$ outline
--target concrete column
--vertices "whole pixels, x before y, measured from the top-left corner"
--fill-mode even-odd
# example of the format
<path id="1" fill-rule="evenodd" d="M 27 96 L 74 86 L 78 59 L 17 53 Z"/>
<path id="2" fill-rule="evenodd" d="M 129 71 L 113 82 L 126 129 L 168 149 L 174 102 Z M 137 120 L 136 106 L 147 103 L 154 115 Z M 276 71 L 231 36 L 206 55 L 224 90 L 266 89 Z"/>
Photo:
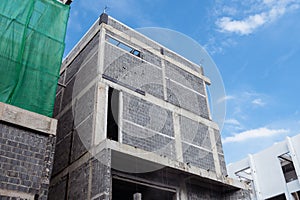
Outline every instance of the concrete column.
<path id="1" fill-rule="evenodd" d="M 167 100 L 167 90 L 166 79 L 165 64 L 165 56 L 163 56 L 163 58 L 161 60 L 162 72 L 163 84 L 163 88 L 164 100 Z"/>
<path id="2" fill-rule="evenodd" d="M 263 200 L 259 185 L 257 175 L 258 177 L 256 169 L 255 162 L 252 155 L 247 156 L 249 157 L 249 162 L 250 166 L 253 179 L 254 189 L 254 191 L 256 195 L 257 200 Z"/>
<path id="3" fill-rule="evenodd" d="M 287 141 L 289 152 L 290 150 L 290 153 L 295 169 L 299 183 L 300 183 L 300 163 L 299 159 L 296 154 L 295 148 L 293 144 L 293 142 L 290 137 L 287 137 L 286 141 Z"/>
<path id="4" fill-rule="evenodd" d="M 290 137 L 288 137 L 286 138 L 288 149 L 290 153 L 292 160 L 296 173 L 298 180 L 299 183 L 300 179 L 299 181 L 300 174 L 300 169 L 299 164 L 300 164 L 298 159 L 296 155 L 296 151 L 295 151 L 293 143 Z M 285 193 L 287 199 L 289 200 L 291 200 L 289 199 L 294 200 L 294 198 L 290 192 L 289 191 L 287 185 L 284 186 L 286 186 L 285 189 L 286 190 Z"/>
<path id="5" fill-rule="evenodd" d="M 93 140 L 94 145 L 97 145 L 106 138 L 107 117 L 107 113 L 108 97 L 108 86 L 107 86 L 103 83 L 99 82 L 98 85 L 97 97 L 96 101 L 95 110 L 96 108 L 96 113 L 94 121 L 95 125 L 94 130 Z"/>
<path id="6" fill-rule="evenodd" d="M 133 196 L 133 200 L 142 200 L 142 194 L 140 193 L 135 193 Z"/>
<path id="7" fill-rule="evenodd" d="M 100 26 L 99 42 L 98 46 L 99 44 L 98 53 L 98 74 L 100 74 L 100 80 L 102 79 L 102 75 L 104 70 L 104 64 L 105 48 L 105 37 L 106 33 L 105 24 L 102 23 Z"/>
<path id="8" fill-rule="evenodd" d="M 208 133 L 209 135 L 212 148 L 213 157 L 214 161 L 215 168 L 217 176 L 220 177 L 222 176 L 221 167 L 218 154 L 216 145 L 216 141 L 214 131 L 210 126 L 208 129 Z"/>
<path id="9" fill-rule="evenodd" d="M 179 195 L 177 196 L 177 200 L 187 200 L 188 198 L 187 190 L 185 180 L 182 180 L 180 184 Z"/>
<path id="10" fill-rule="evenodd" d="M 178 114 L 173 112 L 174 131 L 175 139 L 175 145 L 176 155 L 176 159 L 181 162 L 183 162 L 183 157 L 182 144 L 180 128 L 180 121 L 179 116 Z"/>

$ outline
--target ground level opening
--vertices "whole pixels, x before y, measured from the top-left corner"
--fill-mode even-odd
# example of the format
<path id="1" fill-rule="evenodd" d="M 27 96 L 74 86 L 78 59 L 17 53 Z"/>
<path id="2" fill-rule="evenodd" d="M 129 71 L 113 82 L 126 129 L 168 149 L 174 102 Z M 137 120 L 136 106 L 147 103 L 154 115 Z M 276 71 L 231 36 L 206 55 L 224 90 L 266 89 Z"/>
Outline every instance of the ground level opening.
<path id="1" fill-rule="evenodd" d="M 168 191 L 168 189 L 163 188 L 159 188 L 159 186 L 157 186 L 130 181 L 122 180 L 114 178 L 113 177 L 112 186 L 112 199 L 115 200 L 134 200 L 134 194 L 140 193 L 141 195 L 141 199 L 144 200 L 175 200 L 176 198 L 176 192 Z"/>

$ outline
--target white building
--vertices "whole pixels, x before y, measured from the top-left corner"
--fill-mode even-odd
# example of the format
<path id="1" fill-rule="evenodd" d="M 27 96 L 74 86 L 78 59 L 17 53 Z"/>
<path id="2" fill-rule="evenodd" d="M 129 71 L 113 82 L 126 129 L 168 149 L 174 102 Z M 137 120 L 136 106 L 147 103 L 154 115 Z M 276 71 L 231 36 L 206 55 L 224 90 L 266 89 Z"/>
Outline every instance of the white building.
<path id="1" fill-rule="evenodd" d="M 263 200 L 267 199 L 270 200 L 279 200 L 283 199 L 292 200 L 300 200 L 300 178 L 299 180 L 300 172 L 300 134 L 291 138 L 287 136 L 286 140 L 279 143 L 275 143 L 272 147 L 253 155 L 250 155 L 246 158 L 240 161 L 227 166 L 229 176 L 243 180 L 246 180 L 252 189 L 252 199 Z"/>

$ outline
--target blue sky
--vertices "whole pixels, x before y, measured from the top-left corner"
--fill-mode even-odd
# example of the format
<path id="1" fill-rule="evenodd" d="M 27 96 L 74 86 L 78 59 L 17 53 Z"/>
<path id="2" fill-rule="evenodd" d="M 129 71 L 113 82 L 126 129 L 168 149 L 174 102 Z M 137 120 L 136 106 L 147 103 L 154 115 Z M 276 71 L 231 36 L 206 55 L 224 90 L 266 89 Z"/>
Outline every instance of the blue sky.
<path id="1" fill-rule="evenodd" d="M 300 0 L 250 0 L 246 1 L 232 0 L 196 0 L 182 1 L 160 0 L 75 0 L 72 4 L 66 39 L 66 55 L 94 22 L 102 12 L 105 5 L 109 7 L 107 11 L 111 16 L 133 28 L 150 27 L 159 27 L 171 29 L 182 33 L 192 38 L 205 48 L 218 67 L 224 82 L 226 93 L 227 112 L 224 127 L 222 132 L 223 144 L 227 163 L 238 161 L 250 153 L 254 153 L 270 146 L 275 142 L 279 142 L 287 136 L 292 136 L 300 133 L 300 108 L 299 104 L 300 96 L 300 82 L 299 78 L 300 72 Z"/>

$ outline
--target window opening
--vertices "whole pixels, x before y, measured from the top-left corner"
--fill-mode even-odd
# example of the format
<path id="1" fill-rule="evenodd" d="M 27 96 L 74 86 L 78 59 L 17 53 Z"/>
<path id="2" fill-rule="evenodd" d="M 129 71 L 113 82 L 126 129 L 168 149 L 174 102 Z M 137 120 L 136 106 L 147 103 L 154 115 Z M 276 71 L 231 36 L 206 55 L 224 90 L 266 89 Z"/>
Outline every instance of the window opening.
<path id="1" fill-rule="evenodd" d="M 235 173 L 236 176 L 240 178 L 238 179 L 241 180 L 245 182 L 250 188 L 251 189 L 255 188 L 254 187 L 253 179 L 252 177 L 251 168 L 249 167 L 244 169 L 243 169 Z"/>
<path id="2" fill-rule="evenodd" d="M 295 169 L 290 153 L 289 152 L 279 156 L 278 157 L 278 158 L 280 161 L 281 166 L 285 179 L 287 183 L 293 181 L 297 179 L 297 175 Z"/>
<path id="3" fill-rule="evenodd" d="M 122 42 L 115 39 L 111 37 L 108 37 L 108 41 L 109 43 L 114 45 L 134 55 L 138 57 L 141 57 L 141 52 L 136 49 L 131 47 L 126 44 L 122 43 Z"/>
<path id="4" fill-rule="evenodd" d="M 235 173 L 235 175 L 239 177 L 241 181 L 242 180 L 248 182 L 252 181 L 253 179 L 252 180 L 252 175 L 250 167 L 249 167 L 247 168 L 246 168 Z"/>
<path id="5" fill-rule="evenodd" d="M 109 87 L 108 94 L 108 102 L 107 107 L 108 105 L 107 114 L 107 138 L 116 141 L 118 141 L 118 130 L 119 112 L 119 91 L 113 88 Z"/>

